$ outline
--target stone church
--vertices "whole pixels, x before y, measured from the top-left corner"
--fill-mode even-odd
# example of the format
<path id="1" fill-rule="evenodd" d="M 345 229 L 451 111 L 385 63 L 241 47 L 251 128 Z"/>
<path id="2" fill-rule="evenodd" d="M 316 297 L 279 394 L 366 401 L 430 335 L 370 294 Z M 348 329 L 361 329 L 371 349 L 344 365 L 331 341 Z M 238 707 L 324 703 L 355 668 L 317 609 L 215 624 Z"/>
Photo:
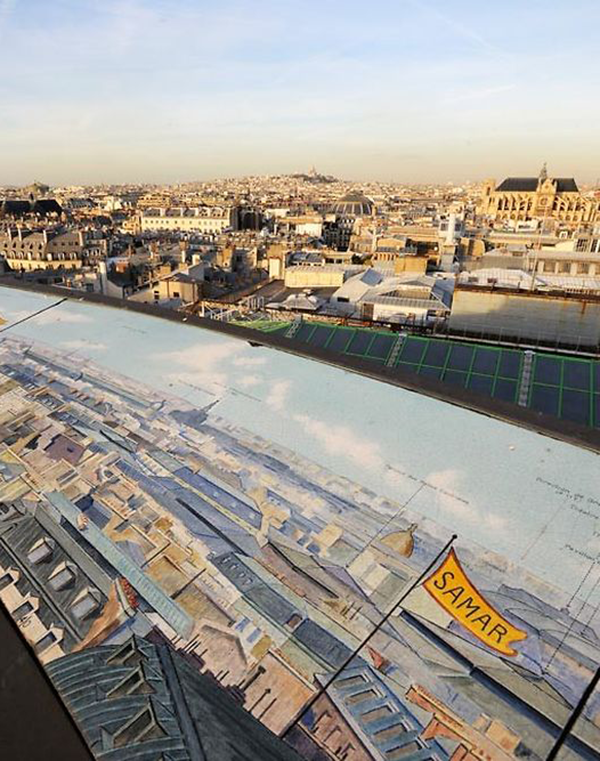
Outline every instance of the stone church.
<path id="1" fill-rule="evenodd" d="M 549 178 L 545 164 L 538 177 L 508 177 L 496 187 L 496 180 L 485 181 L 481 200 L 478 209 L 478 213 L 491 218 L 495 221 L 508 220 L 523 222 L 536 219 L 541 220 L 551 220 L 575 227 L 600 220 L 600 201 L 596 198 L 586 196 L 582 194 L 573 178 Z"/>

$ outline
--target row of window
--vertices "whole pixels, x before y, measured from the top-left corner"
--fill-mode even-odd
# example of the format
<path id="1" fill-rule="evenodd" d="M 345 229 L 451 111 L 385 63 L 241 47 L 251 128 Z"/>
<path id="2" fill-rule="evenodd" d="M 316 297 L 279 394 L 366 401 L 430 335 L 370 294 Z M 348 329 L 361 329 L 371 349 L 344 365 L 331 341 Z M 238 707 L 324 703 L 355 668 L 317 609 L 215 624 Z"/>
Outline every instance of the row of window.
<path id="1" fill-rule="evenodd" d="M 18 239 L 14 239 L 12 243 L 12 248 L 15 249 L 18 247 L 32 249 L 35 245 L 38 249 L 42 249 L 45 246 L 52 248 L 63 247 L 71 247 L 81 245 L 76 241 L 51 241 L 44 243 L 40 242 L 36 244 L 34 242 L 20 241 Z M 5 241 L 3 245 L 4 250 L 10 248 L 8 241 Z"/>
<path id="2" fill-rule="evenodd" d="M 13 252 L 7 257 L 9 261 L 75 261 L 79 259 L 79 254 L 76 252 L 67 252 L 49 253 L 45 255 L 35 255 L 34 252 Z"/>
<path id="3" fill-rule="evenodd" d="M 73 601 L 70 607 L 71 613 L 78 619 L 83 619 L 99 608 L 101 603 L 101 593 L 97 590 L 86 586 Z M 56 592 L 62 591 L 73 585 L 77 579 L 78 569 L 76 565 L 69 561 L 62 561 L 53 568 L 48 578 L 49 585 Z M 48 537 L 42 537 L 32 545 L 27 554 L 27 559 L 30 564 L 35 565 L 50 561 L 56 548 L 56 542 Z"/>
<path id="4" fill-rule="evenodd" d="M 100 608 L 102 601 L 101 593 L 95 589 L 87 586 L 79 592 L 71 604 L 69 609 L 72 616 L 81 621 Z M 54 571 L 50 582 L 54 590 L 60 590 L 65 588 L 75 576 L 73 570 L 72 564 L 68 564 L 62 563 Z M 25 599 L 12 613 L 13 618 L 19 622 L 36 611 L 31 599 Z M 0 591 L 18 581 L 18 574 L 13 570 L 9 570 L 0 577 Z"/>
<path id="5" fill-rule="evenodd" d="M 538 263 L 538 271 L 553 274 L 566 274 L 587 275 L 592 274 L 592 268 L 596 273 L 596 267 L 595 263 L 579 262 L 546 260 Z"/>

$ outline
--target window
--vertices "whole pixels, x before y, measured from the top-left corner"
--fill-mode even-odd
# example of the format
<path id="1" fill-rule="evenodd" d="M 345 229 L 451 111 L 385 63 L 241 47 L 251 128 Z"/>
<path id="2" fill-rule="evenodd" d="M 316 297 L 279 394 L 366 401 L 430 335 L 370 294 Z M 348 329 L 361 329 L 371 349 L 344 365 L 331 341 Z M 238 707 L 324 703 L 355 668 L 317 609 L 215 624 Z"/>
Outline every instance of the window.
<path id="1" fill-rule="evenodd" d="M 71 562 L 63 562 L 56 567 L 50 576 L 49 579 L 50 584 L 55 591 L 59 591 L 64 589 L 75 581 L 76 575 L 76 568 Z"/>
<path id="2" fill-rule="evenodd" d="M 0 592 L 4 589 L 14 583 L 15 579 L 12 572 L 8 571 L 0 577 Z"/>
<path id="3" fill-rule="evenodd" d="M 18 621 L 22 618 L 29 614 L 33 611 L 33 606 L 29 600 L 26 601 L 13 610 L 12 613 L 13 618 Z"/>
<path id="4" fill-rule="evenodd" d="M 39 640 L 35 645 L 35 651 L 39 654 L 43 652 L 51 646 L 56 643 L 57 639 L 56 635 L 50 631 Z"/>
<path id="5" fill-rule="evenodd" d="M 76 598 L 71 606 L 71 612 L 76 619 L 81 620 L 87 617 L 92 613 L 99 609 L 101 602 L 101 595 L 97 590 L 86 587 Z"/>
<path id="6" fill-rule="evenodd" d="M 404 745 L 398 747 L 386 752 L 386 758 L 390 761 L 402 761 L 402 759 L 409 758 L 415 753 L 422 749 L 422 747 L 416 740 Z"/>
<path id="7" fill-rule="evenodd" d="M 368 700 L 373 700 L 378 698 L 381 696 L 374 689 L 370 688 L 363 691 L 354 694 L 348 697 L 346 701 L 348 705 L 352 705 L 364 702 Z"/>
<path id="8" fill-rule="evenodd" d="M 165 736 L 165 733 L 157 722 L 153 712 L 150 706 L 144 709 L 114 735 L 113 740 L 115 748 L 123 747 L 134 743 L 138 743 L 145 739 L 157 738 Z"/>
<path id="9" fill-rule="evenodd" d="M 331 718 L 331 715 L 329 711 L 325 710 L 320 714 L 315 722 L 314 727 L 314 732 L 317 733 L 323 724 L 326 723 L 327 719 Z"/>
<path id="10" fill-rule="evenodd" d="M 377 708 L 371 710 L 361 716 L 361 720 L 364 722 L 371 722 L 378 721 L 381 719 L 386 718 L 393 713 L 391 707 L 387 705 L 384 705 Z"/>
<path id="11" fill-rule="evenodd" d="M 154 692 L 153 688 L 145 681 L 144 674 L 141 667 L 139 667 L 130 673 L 107 693 L 107 697 L 114 698 L 137 694 L 141 694 Z"/>
<path id="12" fill-rule="evenodd" d="M 400 736 L 406 732 L 405 728 L 400 722 L 389 727 L 384 728 L 376 732 L 373 736 L 377 743 L 382 742 L 396 738 Z"/>
<path id="13" fill-rule="evenodd" d="M 302 620 L 302 616 L 296 613 L 293 613 L 286 623 L 287 626 L 291 628 L 295 628 L 298 624 L 299 625 Z"/>
<path id="14" fill-rule="evenodd" d="M 248 636 L 247 640 L 249 643 L 253 643 L 260 637 L 261 631 L 258 627 Z"/>
<path id="15" fill-rule="evenodd" d="M 44 562 L 50 558 L 55 548 L 55 541 L 47 537 L 43 537 L 36 542 L 30 549 L 27 555 L 29 563 L 34 564 Z"/>
<path id="16" fill-rule="evenodd" d="M 107 663 L 111 664 L 130 665 L 138 662 L 141 660 L 142 656 L 135 644 L 134 640 L 130 640 L 107 659 Z"/>

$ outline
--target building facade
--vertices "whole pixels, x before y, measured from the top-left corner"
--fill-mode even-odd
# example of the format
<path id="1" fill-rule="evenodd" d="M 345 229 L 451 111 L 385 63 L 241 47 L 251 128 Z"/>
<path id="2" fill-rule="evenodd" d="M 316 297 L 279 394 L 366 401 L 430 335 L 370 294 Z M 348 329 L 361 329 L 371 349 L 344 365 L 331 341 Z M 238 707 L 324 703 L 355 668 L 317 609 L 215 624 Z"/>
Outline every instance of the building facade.
<path id="1" fill-rule="evenodd" d="M 514 339 L 527 339 L 534 343 L 546 343 L 597 349 L 600 344 L 600 297 L 594 292 L 571 292 L 557 289 L 548 291 L 532 290 L 516 287 L 499 287 L 494 283 L 486 284 L 463 282 L 455 287 L 449 325 L 452 331 Z"/>
<path id="2" fill-rule="evenodd" d="M 44 269 L 78 269 L 82 266 L 85 241 L 83 232 L 79 231 L 58 232 L 45 230 L 37 231 L 27 231 L 20 228 L 16 230 L 9 228 L 6 232 L 0 235 L 0 254 L 4 257 L 10 268 L 16 271 L 28 271 Z"/>
<path id="3" fill-rule="evenodd" d="M 218 234 L 234 226 L 234 209 L 227 207 L 199 207 L 194 209 L 182 208 L 171 208 L 149 209 L 141 215 L 141 232 L 156 231 L 171 231 L 194 232 Z"/>
<path id="4" fill-rule="evenodd" d="M 554 178 L 548 177 L 545 165 L 538 177 L 508 177 L 496 187 L 496 180 L 490 179 L 484 185 L 483 192 L 478 211 L 482 215 L 491 218 L 495 221 L 510 221 L 514 223 L 536 220 L 551 220 L 575 226 L 585 223 L 593 223 L 598 217 L 599 203 L 597 199 L 583 196 L 573 178 Z"/>

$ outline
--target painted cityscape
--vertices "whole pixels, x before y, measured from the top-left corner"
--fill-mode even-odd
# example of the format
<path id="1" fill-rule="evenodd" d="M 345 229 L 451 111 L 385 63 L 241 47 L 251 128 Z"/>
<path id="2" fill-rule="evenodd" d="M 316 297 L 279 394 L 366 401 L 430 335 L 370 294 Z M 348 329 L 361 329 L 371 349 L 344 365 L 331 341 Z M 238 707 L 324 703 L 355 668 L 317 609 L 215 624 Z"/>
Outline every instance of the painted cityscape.
<path id="1" fill-rule="evenodd" d="M 397 761 L 545 758 L 600 663 L 600 484 L 596 454 L 457 407 L 332 367 L 204 330 L 119 310 L 0 289 L 0 315 L 11 328 L 0 334 L 0 598 L 41 661 L 98 759 L 286 758 Z M 600 751 L 600 694 L 594 694 L 567 740 L 560 758 L 596 759 Z M 254 755 L 233 754 L 232 722 L 256 743 Z"/>

